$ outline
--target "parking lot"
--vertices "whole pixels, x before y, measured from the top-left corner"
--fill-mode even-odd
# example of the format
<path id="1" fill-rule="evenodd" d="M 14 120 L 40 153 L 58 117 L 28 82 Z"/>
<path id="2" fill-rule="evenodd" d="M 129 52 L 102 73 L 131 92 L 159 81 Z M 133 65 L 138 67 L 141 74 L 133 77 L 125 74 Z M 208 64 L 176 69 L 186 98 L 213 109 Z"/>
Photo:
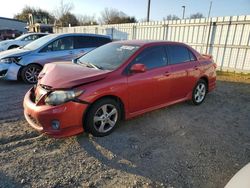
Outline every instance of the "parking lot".
<path id="1" fill-rule="evenodd" d="M 86 134 L 64 139 L 54 139 L 40 134 L 28 126 L 23 116 L 22 100 L 25 93 L 30 86 L 19 82 L 9 82 L 0 80 L 0 183 L 0 187 L 19 187 L 23 186 L 32 187 L 88 186 L 93 187 L 103 186 L 110 187 L 188 187 L 223 187 L 235 173 L 250 161 L 250 78 L 223 76 L 218 76 L 217 89 L 208 95 L 204 103 L 199 106 L 191 106 L 188 102 L 175 105 L 148 113 L 142 116 L 121 123 L 119 127 L 110 135 L 102 138 L 96 138 Z"/>

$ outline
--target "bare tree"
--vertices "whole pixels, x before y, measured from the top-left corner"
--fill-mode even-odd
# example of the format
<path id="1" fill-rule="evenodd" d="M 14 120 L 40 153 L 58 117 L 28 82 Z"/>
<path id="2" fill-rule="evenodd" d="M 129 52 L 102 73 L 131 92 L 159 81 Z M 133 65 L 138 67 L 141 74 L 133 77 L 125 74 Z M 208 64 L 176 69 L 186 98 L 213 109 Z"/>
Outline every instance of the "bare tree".
<path id="1" fill-rule="evenodd" d="M 174 15 L 170 15 L 172 14 L 168 15 L 168 16 L 163 18 L 163 20 L 179 20 L 180 18 L 178 16 Z"/>
<path id="2" fill-rule="evenodd" d="M 110 24 L 127 23 L 133 23 L 137 22 L 135 18 L 136 17 L 132 17 L 128 16 L 124 13 L 125 12 L 119 11 L 116 9 L 109 8 L 105 8 L 101 13 L 101 15 L 100 22 L 104 24 Z"/>
<path id="3" fill-rule="evenodd" d="M 71 11 L 74 7 L 73 3 L 72 2 L 66 3 L 65 4 L 63 0 L 61 0 L 58 7 L 54 10 L 54 15 L 57 20 L 59 20 L 62 16 L 66 15 L 71 12 Z"/>
<path id="4" fill-rule="evenodd" d="M 204 15 L 203 14 L 198 12 L 199 13 L 192 14 L 190 15 L 190 19 L 193 19 L 204 18 Z"/>
<path id="5" fill-rule="evenodd" d="M 77 15 L 77 19 L 79 23 L 79 25 L 85 26 L 86 25 L 97 25 L 98 24 L 95 18 L 95 16 L 81 15 Z"/>

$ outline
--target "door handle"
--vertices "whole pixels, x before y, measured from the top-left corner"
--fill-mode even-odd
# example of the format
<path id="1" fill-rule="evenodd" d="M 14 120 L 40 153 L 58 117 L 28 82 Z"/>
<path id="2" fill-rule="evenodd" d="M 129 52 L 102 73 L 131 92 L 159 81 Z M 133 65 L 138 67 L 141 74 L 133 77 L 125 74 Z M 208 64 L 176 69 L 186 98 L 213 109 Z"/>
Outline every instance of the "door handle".
<path id="1" fill-rule="evenodd" d="M 170 76 L 170 71 L 169 73 L 168 71 L 164 73 L 164 76 L 168 76 L 166 77 Z"/>
<path id="2" fill-rule="evenodd" d="M 195 71 L 196 70 L 199 70 L 199 67 L 198 66 L 194 66 Z"/>

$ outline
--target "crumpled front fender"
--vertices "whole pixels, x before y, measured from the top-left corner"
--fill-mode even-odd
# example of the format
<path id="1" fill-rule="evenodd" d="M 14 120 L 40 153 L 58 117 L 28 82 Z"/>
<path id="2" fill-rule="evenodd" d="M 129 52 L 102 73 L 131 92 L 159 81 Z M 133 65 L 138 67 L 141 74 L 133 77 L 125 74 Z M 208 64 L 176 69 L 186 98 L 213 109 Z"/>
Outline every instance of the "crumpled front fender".
<path id="1" fill-rule="evenodd" d="M 9 70 L 7 72 L 6 74 L 3 78 L 7 80 L 17 80 L 18 78 L 18 73 L 21 67 L 21 66 L 14 63 L 10 63 L 12 64 L 8 64 L 6 65 L 5 63 L 5 68 Z"/>

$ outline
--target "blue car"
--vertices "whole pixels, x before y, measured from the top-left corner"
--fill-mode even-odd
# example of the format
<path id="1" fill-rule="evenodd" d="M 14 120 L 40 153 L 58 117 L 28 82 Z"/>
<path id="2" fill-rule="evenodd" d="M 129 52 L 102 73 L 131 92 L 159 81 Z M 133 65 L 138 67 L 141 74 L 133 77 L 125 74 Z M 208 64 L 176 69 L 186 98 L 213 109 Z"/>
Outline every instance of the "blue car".
<path id="1" fill-rule="evenodd" d="M 89 34 L 72 33 L 70 34 L 51 34 L 40 38 L 22 47 L 6 51 L 0 52 L 0 78 L 8 80 L 15 80 L 22 79 L 26 83 L 33 84 L 37 82 L 37 78 L 44 65 L 44 64 L 57 61 L 70 61 L 100 46 L 111 42 L 111 37 L 103 35 Z"/>

